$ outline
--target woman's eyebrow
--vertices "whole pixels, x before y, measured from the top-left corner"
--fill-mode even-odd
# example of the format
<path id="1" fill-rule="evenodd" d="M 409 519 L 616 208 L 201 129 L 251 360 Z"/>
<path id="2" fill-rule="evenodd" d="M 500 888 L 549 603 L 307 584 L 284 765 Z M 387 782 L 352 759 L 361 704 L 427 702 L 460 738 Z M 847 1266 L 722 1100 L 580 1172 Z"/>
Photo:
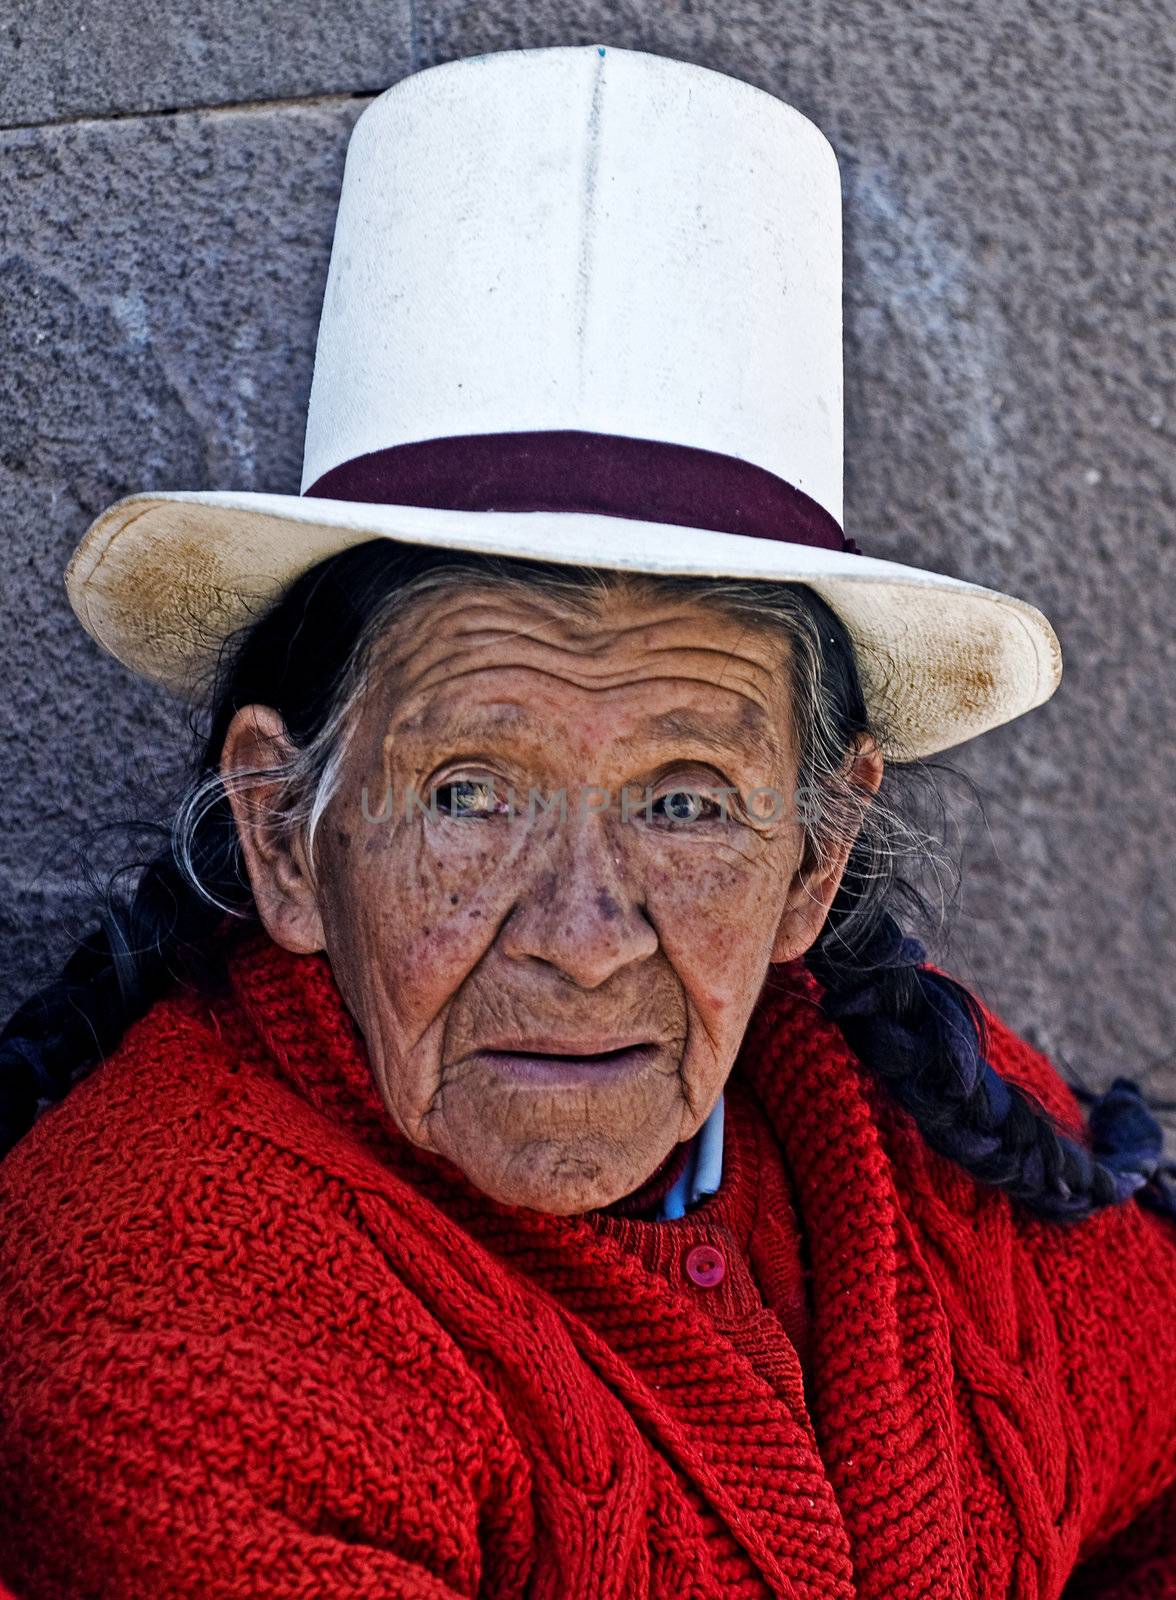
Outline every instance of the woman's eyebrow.
<path id="1" fill-rule="evenodd" d="M 782 754 L 782 743 L 773 728 L 770 717 L 758 707 L 749 704 L 738 717 L 704 715 L 693 708 L 685 707 L 658 713 L 645 719 L 641 736 L 652 742 L 666 738 L 696 741 L 706 746 L 721 746 L 755 760 L 774 761 Z M 636 743 L 636 736 L 621 742 L 628 744 Z"/>
<path id="2" fill-rule="evenodd" d="M 389 730 L 389 736 L 423 735 L 427 737 L 466 738 L 518 730 L 535 719 L 526 707 L 511 701 L 464 709 L 454 714 L 449 707 L 430 705 Z"/>
<path id="3" fill-rule="evenodd" d="M 776 761 L 784 749 L 767 713 L 750 703 L 738 716 L 707 715 L 692 707 L 676 708 L 645 717 L 637 730 L 618 737 L 619 748 L 631 750 L 673 739 L 693 742 L 707 748 L 731 751 L 752 760 Z M 432 706 L 390 732 L 389 737 L 419 735 L 456 740 L 476 740 L 507 732 L 549 741 L 552 733 L 546 721 L 522 704 L 507 702 L 461 710 L 457 715 Z"/>

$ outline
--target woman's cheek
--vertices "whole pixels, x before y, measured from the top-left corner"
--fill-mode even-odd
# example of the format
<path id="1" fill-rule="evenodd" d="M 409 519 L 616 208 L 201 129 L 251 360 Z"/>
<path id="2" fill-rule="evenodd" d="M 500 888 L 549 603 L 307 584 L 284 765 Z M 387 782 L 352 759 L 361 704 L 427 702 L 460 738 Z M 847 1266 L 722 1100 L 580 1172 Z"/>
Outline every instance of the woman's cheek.
<path id="1" fill-rule="evenodd" d="M 683 860 L 654 872 L 648 904 L 664 953 L 675 970 L 691 1002 L 703 1018 L 712 1039 L 732 1030 L 740 1033 L 753 1006 L 770 959 L 776 923 L 781 912 L 779 882 L 768 861 Z"/>
<path id="2" fill-rule="evenodd" d="M 778 900 L 782 900 L 778 877 L 769 858 L 697 856 L 682 852 L 677 859 L 657 862 L 649 873 L 648 904 L 657 921 L 664 946 L 689 944 L 709 948 L 712 955 L 745 944 L 771 946 L 773 929 L 769 924 Z"/>
<path id="3" fill-rule="evenodd" d="M 502 860 L 502 849 L 496 850 L 484 823 L 435 822 L 421 815 L 410 820 L 390 820 L 367 829 L 360 850 L 354 851 L 343 874 L 353 906 L 381 925 L 390 915 L 403 930 L 422 925 L 436 927 L 476 899 Z"/>
<path id="4" fill-rule="evenodd" d="M 419 836 L 390 840 L 384 852 L 369 857 L 361 878 L 353 884 L 347 915 L 362 931 L 363 959 L 379 972 L 381 987 L 394 998 L 401 1035 L 413 1040 L 436 1018 L 485 954 L 510 900 L 492 892 L 504 880 L 497 874 L 493 851 L 484 835 L 462 850 L 436 848 L 433 840 Z"/>
<path id="5" fill-rule="evenodd" d="M 501 817 L 489 819 L 421 819 L 410 835 L 396 841 L 397 851 L 413 863 L 407 876 L 413 878 L 435 904 L 457 909 L 487 895 L 494 897 L 517 893 L 533 854 L 525 822 Z"/>

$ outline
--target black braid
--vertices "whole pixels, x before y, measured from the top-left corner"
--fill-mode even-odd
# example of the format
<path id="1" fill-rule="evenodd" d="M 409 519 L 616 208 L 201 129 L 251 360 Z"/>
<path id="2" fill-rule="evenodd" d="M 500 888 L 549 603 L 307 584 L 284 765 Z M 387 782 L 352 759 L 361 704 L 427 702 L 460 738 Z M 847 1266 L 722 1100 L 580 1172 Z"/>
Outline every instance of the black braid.
<path id="1" fill-rule="evenodd" d="M 217 983 L 216 943 L 209 938 L 223 922 L 223 913 L 194 894 L 167 850 L 146 864 L 130 903 L 110 892 L 94 926 L 80 939 L 57 978 L 23 1003 L 0 1034 L 0 1156 L 28 1131 L 42 1106 L 59 1100 L 80 1077 L 113 1049 L 125 1032 L 173 982 L 189 982 L 210 990 Z"/>
<path id="2" fill-rule="evenodd" d="M 988 1062 L 983 1014 L 973 996 L 953 979 L 926 967 L 924 947 L 904 934 L 888 910 L 862 927 L 853 856 L 820 938 L 808 953 L 806 963 L 825 991 L 823 1010 L 838 1023 L 853 1051 L 911 1115 L 930 1146 L 985 1183 L 1000 1188 L 1039 1216 L 1069 1223 L 1135 1196 L 1150 1208 L 1176 1218 L 1176 1169 L 1162 1161 L 1163 1133 L 1133 1081 L 1119 1077 L 1102 1096 L 1082 1095 L 1094 1103 L 1089 1118 L 1092 1148 L 1086 1149 L 1025 1091 L 1001 1078 Z"/>

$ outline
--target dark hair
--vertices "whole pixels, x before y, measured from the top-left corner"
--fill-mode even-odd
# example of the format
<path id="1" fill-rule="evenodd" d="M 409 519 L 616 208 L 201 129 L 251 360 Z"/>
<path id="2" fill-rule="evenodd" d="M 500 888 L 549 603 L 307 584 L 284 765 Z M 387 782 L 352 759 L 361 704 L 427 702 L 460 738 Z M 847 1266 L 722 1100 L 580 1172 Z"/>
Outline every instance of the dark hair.
<path id="1" fill-rule="evenodd" d="M 856 740 L 883 737 L 882 719 L 867 710 L 862 666 L 845 626 L 816 592 L 800 585 L 610 573 L 522 560 L 453 554 L 375 539 L 328 558 L 294 581 L 273 606 L 225 644 L 207 692 L 208 719 L 185 800 L 161 850 L 144 865 L 129 899 L 116 892 L 116 872 L 95 906 L 96 924 L 78 943 L 57 979 L 24 1002 L 0 1034 L 0 1156 L 21 1138 L 39 1114 L 112 1051 L 128 1027 L 175 984 L 210 993 L 225 982 L 227 957 L 237 936 L 259 925 L 219 764 L 227 727 L 240 706 L 262 702 L 279 712 L 297 750 L 313 749 L 369 666 L 392 616 L 427 592 L 457 582 L 538 585 L 575 607 L 621 582 L 658 594 L 697 597 L 744 619 L 785 630 L 790 643 L 802 787 L 822 796 L 809 827 L 811 849 L 852 821 L 857 834 L 837 895 L 806 963 L 823 988 L 823 1009 L 839 1025 L 850 1047 L 910 1114 L 931 1147 L 1044 1218 L 1070 1222 L 1134 1196 L 1176 1217 L 1174 1169 L 1162 1161 L 1162 1132 L 1133 1082 L 1120 1078 L 1102 1095 L 1071 1085 L 1090 1106 L 1090 1150 L 1065 1131 L 1031 1095 L 1000 1077 L 986 1059 L 986 1035 L 981 1007 L 961 984 L 927 966 L 924 948 L 901 931 L 898 908 L 925 904 L 899 871 L 900 813 L 837 779 Z"/>

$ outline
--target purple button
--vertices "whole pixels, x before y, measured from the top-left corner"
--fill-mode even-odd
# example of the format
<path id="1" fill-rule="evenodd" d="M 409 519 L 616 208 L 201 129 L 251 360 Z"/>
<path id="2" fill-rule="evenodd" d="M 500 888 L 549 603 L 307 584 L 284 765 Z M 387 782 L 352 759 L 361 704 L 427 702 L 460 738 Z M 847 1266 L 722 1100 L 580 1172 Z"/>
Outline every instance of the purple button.
<path id="1" fill-rule="evenodd" d="M 697 1245 L 688 1252 L 685 1259 L 685 1270 L 690 1279 L 697 1285 L 704 1288 L 714 1287 L 722 1281 L 726 1270 L 726 1263 L 722 1250 L 710 1245 Z"/>

